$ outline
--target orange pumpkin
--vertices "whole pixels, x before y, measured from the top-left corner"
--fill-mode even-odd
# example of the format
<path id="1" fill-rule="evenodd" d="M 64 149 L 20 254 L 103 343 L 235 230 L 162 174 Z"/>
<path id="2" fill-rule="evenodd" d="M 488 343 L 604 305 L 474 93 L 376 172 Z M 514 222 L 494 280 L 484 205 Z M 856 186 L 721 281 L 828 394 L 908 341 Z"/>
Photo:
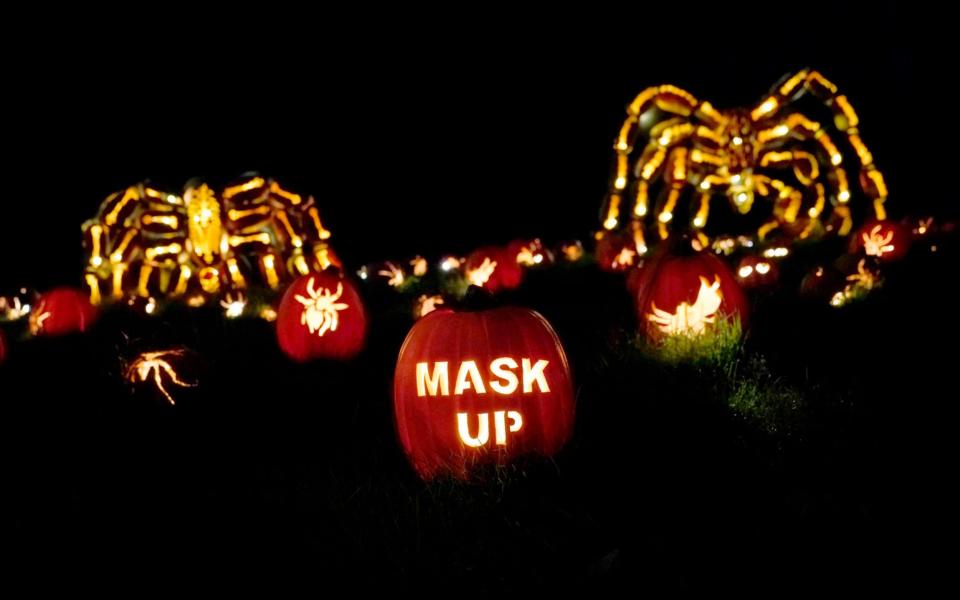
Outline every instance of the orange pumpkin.
<path id="1" fill-rule="evenodd" d="M 516 254 L 511 255 L 510 251 L 506 248 L 490 246 L 478 249 L 471 254 L 467 259 L 464 272 L 468 282 L 492 293 L 505 289 L 512 289 L 518 287 L 522 281 L 523 273 L 521 268 L 516 259 Z"/>
<path id="2" fill-rule="evenodd" d="M 484 463 L 504 464 L 521 455 L 532 453 L 549 456 L 555 454 L 571 436 L 574 419 L 574 389 L 565 353 L 555 331 L 543 317 L 529 309 L 508 307 L 469 312 L 435 311 L 420 319 L 411 329 L 400 351 L 394 379 L 394 400 L 396 424 L 401 443 L 415 470 L 426 480 L 444 472 L 465 478 L 473 465 Z"/>
<path id="3" fill-rule="evenodd" d="M 361 299 L 353 283 L 333 269 L 300 277 L 287 289 L 279 305 L 276 322 L 278 342 L 285 354 L 295 361 L 304 362 L 315 359 L 350 359 L 361 351 L 364 345 L 367 328 L 367 315 Z"/>
<path id="4" fill-rule="evenodd" d="M 610 272 L 621 272 L 626 271 L 638 263 L 640 258 L 632 237 L 622 234 L 606 232 L 602 238 L 597 241 L 595 249 L 595 256 L 598 267 L 602 270 Z"/>
<path id="5" fill-rule="evenodd" d="M 736 274 L 739 282 L 744 289 L 748 289 L 769 288 L 775 286 L 779 280 L 779 267 L 776 262 L 768 258 L 759 256 L 749 255 L 742 258 L 738 266 Z"/>
<path id="6" fill-rule="evenodd" d="M 97 309 L 90 303 L 88 295 L 74 288 L 60 287 L 41 294 L 36 305 L 30 313 L 29 326 L 31 333 L 35 335 L 54 336 L 86 331 L 96 321 Z"/>
<path id="7" fill-rule="evenodd" d="M 748 306 L 745 296 L 734 275 L 723 260 L 709 252 L 689 252 L 685 254 L 674 254 L 664 248 L 644 265 L 636 285 L 636 294 L 639 323 L 642 332 L 652 341 L 662 341 L 666 336 L 679 335 L 700 335 L 710 330 L 721 319 L 739 319 L 742 325 L 746 326 Z"/>
<path id="8" fill-rule="evenodd" d="M 864 224 L 850 240 L 850 249 L 851 253 L 874 257 L 884 262 L 899 260 L 908 252 L 912 236 L 910 229 L 898 222 L 889 220 L 880 221 L 872 220 Z"/>

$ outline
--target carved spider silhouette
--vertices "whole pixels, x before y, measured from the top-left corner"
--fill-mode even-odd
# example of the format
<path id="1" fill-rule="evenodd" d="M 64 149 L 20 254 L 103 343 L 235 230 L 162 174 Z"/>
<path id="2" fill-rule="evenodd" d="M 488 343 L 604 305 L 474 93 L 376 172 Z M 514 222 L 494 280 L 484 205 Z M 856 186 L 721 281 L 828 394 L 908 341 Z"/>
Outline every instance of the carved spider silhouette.
<path id="1" fill-rule="evenodd" d="M 295 299 L 304 306 L 300 324 L 307 325 L 311 334 L 316 333 L 320 338 L 329 331 L 336 331 L 339 323 L 339 311 L 349 308 L 349 304 L 337 302 L 343 291 L 343 286 L 340 282 L 335 293 L 326 288 L 314 289 L 314 277 L 308 279 L 307 288 L 308 297 L 296 294 Z"/>

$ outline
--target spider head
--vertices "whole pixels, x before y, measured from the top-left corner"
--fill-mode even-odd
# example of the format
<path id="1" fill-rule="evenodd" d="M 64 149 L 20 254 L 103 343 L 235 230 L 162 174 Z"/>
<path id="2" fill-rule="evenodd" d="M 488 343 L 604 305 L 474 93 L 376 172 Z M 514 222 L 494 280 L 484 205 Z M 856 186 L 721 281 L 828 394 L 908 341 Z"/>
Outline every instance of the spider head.
<path id="1" fill-rule="evenodd" d="M 188 239 L 194 253 L 207 264 L 212 264 L 220 249 L 221 237 L 221 224 L 220 205 L 213 191 L 205 184 L 189 185 L 184 195 L 188 218 Z"/>

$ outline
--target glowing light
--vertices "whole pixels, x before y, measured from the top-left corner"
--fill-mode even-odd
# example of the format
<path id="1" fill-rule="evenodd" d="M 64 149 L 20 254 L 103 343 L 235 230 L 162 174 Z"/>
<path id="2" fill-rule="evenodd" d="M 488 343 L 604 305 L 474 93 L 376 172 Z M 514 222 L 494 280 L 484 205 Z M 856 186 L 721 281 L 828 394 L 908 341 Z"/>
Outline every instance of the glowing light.
<path id="1" fill-rule="evenodd" d="M 398 266 L 391 262 L 388 262 L 384 264 L 385 268 L 378 271 L 378 275 L 387 279 L 387 284 L 392 287 L 399 287 L 405 282 L 405 275 L 402 269 Z"/>
<path id="2" fill-rule="evenodd" d="M 0 320 L 9 321 L 15 321 L 29 314 L 31 309 L 30 305 L 26 303 L 22 303 L 19 297 L 14 296 L 10 299 L 4 297 L 0 297 Z"/>
<path id="3" fill-rule="evenodd" d="M 711 188 L 711 184 L 708 180 L 704 179 L 699 185 L 700 189 L 704 190 L 708 190 Z"/>
<path id="4" fill-rule="evenodd" d="M 417 313 L 420 318 L 436 310 L 438 306 L 445 304 L 442 296 L 438 295 L 431 296 L 421 295 L 417 301 Z"/>
<path id="5" fill-rule="evenodd" d="M 736 242 L 733 238 L 727 237 L 721 237 L 714 240 L 712 247 L 717 254 L 721 253 L 725 255 L 731 254 L 734 250 L 736 246 Z"/>
<path id="6" fill-rule="evenodd" d="M 918 226 L 914 229 L 914 233 L 918 235 L 925 235 L 929 230 L 932 226 L 934 221 L 932 217 L 928 218 L 922 219 L 918 222 Z"/>
<path id="7" fill-rule="evenodd" d="M 368 278 L 369 274 L 367 267 L 366 268 L 365 266 L 360 268 L 357 272 L 358 277 L 362 280 L 366 280 Z"/>
<path id="8" fill-rule="evenodd" d="M 182 387 L 195 387 L 198 383 L 190 383 L 182 380 L 170 362 L 170 359 L 182 357 L 186 353 L 182 350 L 165 350 L 161 351 L 143 353 L 131 364 L 126 373 L 127 379 L 132 382 L 145 382 L 151 378 L 159 391 L 163 394 L 171 405 L 175 405 L 175 401 L 164 386 L 163 379 L 164 374 L 174 385 Z"/>
<path id="9" fill-rule="evenodd" d="M 783 258 L 789 254 L 788 248 L 784 247 L 771 247 L 763 251 L 763 256 L 769 258 Z"/>
<path id="10" fill-rule="evenodd" d="M 615 217 L 608 217 L 604 223 L 604 228 L 608 230 L 612 230 L 612 229 L 616 228 L 618 222 Z"/>
<path id="11" fill-rule="evenodd" d="M 228 318 L 236 318 L 241 317 L 246 307 L 247 301 L 243 294 L 238 292 L 235 298 L 231 293 L 227 293 L 224 299 L 219 303 L 225 310 L 225 316 Z"/>
<path id="12" fill-rule="evenodd" d="M 521 247 L 516 257 L 517 263 L 521 264 L 528 267 L 538 265 L 542 263 L 544 259 L 543 253 L 539 250 L 540 246 L 540 242 L 539 239 Z"/>
<path id="13" fill-rule="evenodd" d="M 750 116 L 754 122 L 776 110 L 779 104 L 776 98 L 770 97 L 763 102 L 762 104 L 752 111 Z"/>
<path id="14" fill-rule="evenodd" d="M 673 215 L 670 211 L 664 211 L 659 214 L 658 219 L 661 223 L 668 223 L 673 219 Z"/>
<path id="15" fill-rule="evenodd" d="M 625 188 L 626 184 L 626 177 L 622 176 L 618 177 L 617 177 L 614 184 L 616 189 L 621 190 Z"/>
<path id="16" fill-rule="evenodd" d="M 739 278 L 746 278 L 753 274 L 753 267 L 749 265 L 746 265 L 739 268 L 738 273 Z"/>
<path id="17" fill-rule="evenodd" d="M 637 254 L 635 250 L 628 247 L 623 247 L 613 261 L 613 267 L 624 267 L 632 265 Z"/>
<path id="18" fill-rule="evenodd" d="M 259 317 L 264 320 L 268 322 L 274 322 L 277 318 L 277 312 L 273 307 L 267 306 L 261 309 L 259 313 Z"/>
<path id="19" fill-rule="evenodd" d="M 744 143 L 742 138 L 738 136 L 734 136 L 731 141 L 733 146 L 740 146 Z"/>
<path id="20" fill-rule="evenodd" d="M 149 315 L 151 315 L 155 313 L 157 307 L 157 303 L 155 298 L 149 297 L 146 302 L 144 306 L 144 312 Z"/>
<path id="21" fill-rule="evenodd" d="M 467 279 L 473 285 L 480 287 L 487 283 L 487 282 L 494 272 L 497 265 L 497 261 L 491 261 L 490 257 L 485 257 L 481 265 L 473 269 L 468 270 L 466 274 Z"/>
<path id="22" fill-rule="evenodd" d="M 876 287 L 879 283 L 879 277 L 866 268 L 866 259 L 862 259 L 858 262 L 857 269 L 857 273 L 847 276 L 847 281 L 849 281 L 863 289 L 870 290 Z"/>
<path id="23" fill-rule="evenodd" d="M 206 300 L 203 296 L 199 295 L 194 295 L 187 299 L 187 304 L 194 308 L 203 306 L 206 302 Z"/>
<path id="24" fill-rule="evenodd" d="M 762 275 L 769 273 L 771 267 L 769 263 L 763 262 L 759 262 L 756 266 L 756 271 Z"/>
<path id="25" fill-rule="evenodd" d="M 735 199 L 736 203 L 741 205 L 746 203 L 749 199 L 749 195 L 745 192 L 741 192 L 735 195 Z"/>
<path id="26" fill-rule="evenodd" d="M 320 338 L 329 331 L 336 331 L 339 323 L 339 311 L 349 308 L 349 304 L 337 302 L 343 291 L 342 283 L 339 283 L 335 294 L 326 288 L 314 289 L 314 279 L 312 276 L 308 281 L 306 289 L 308 297 L 297 294 L 294 298 L 305 307 L 301 317 L 301 324 L 307 326 L 311 334 L 316 333 Z"/>
<path id="27" fill-rule="evenodd" d="M 416 256 L 411 260 L 409 264 L 411 265 L 413 274 L 415 276 L 420 277 L 424 276 L 427 272 L 428 268 L 428 264 L 426 259 L 421 256 Z"/>
<path id="28" fill-rule="evenodd" d="M 445 272 L 449 272 L 455 270 L 459 268 L 461 264 L 461 260 L 457 258 L 452 256 L 447 257 L 443 258 L 440 264 L 440 269 Z"/>
<path id="29" fill-rule="evenodd" d="M 850 198 L 850 194 L 849 190 L 843 189 L 838 194 L 838 201 L 842 203 L 848 202 Z"/>
<path id="30" fill-rule="evenodd" d="M 560 248 L 566 260 L 570 262 L 575 262 L 579 260 L 583 257 L 584 252 L 582 244 L 579 242 L 565 244 Z"/>
<path id="31" fill-rule="evenodd" d="M 878 224 L 869 231 L 861 234 L 865 255 L 880 257 L 887 253 L 894 251 L 895 246 L 889 242 L 893 241 L 894 233 L 892 230 L 887 232 L 886 235 L 881 234 L 882 225 Z"/>
<path id="32" fill-rule="evenodd" d="M 700 276 L 701 285 L 695 302 L 691 304 L 683 302 L 678 305 L 674 313 L 670 313 L 656 307 L 655 303 L 651 303 L 651 313 L 647 313 L 647 319 L 658 327 L 660 331 L 668 335 L 700 335 L 706 330 L 706 326 L 715 322 L 716 314 L 722 304 L 722 295 L 720 291 L 720 279 L 715 274 L 715 281 L 711 284 L 706 277 Z"/>

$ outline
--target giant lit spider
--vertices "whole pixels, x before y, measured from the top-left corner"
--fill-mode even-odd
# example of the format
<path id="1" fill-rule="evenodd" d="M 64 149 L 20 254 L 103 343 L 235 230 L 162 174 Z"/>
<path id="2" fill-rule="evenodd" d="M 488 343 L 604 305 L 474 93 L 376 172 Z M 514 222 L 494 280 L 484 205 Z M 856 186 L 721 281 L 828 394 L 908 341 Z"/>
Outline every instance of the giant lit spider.
<path id="1" fill-rule="evenodd" d="M 703 240 L 712 197 L 726 195 L 736 215 L 751 211 L 756 194 L 772 202 L 772 216 L 761 223 L 756 233 L 761 242 L 776 230 L 791 238 L 805 238 L 831 232 L 845 236 L 853 226 L 849 204 L 851 195 L 843 155 L 825 126 L 801 113 L 794 103 L 809 93 L 832 111 L 835 128 L 843 135 L 858 157 L 861 188 L 871 201 L 877 220 L 884 220 L 887 189 L 881 172 L 874 166 L 873 157 L 860 137 L 858 116 L 844 95 L 839 94 L 836 86 L 814 70 L 802 70 L 783 78 L 755 108 L 720 110 L 673 85 L 660 85 L 643 90 L 627 108 L 627 117 L 614 144 L 616 163 L 602 217 L 603 230 L 612 231 L 629 221 L 638 252 L 645 252 L 648 229 L 661 239 L 667 238 L 681 200 L 688 196 L 695 202 L 689 213 L 689 226 Z M 647 216 L 655 214 L 655 227 L 648 226 Z M 636 144 L 641 137 L 645 140 L 642 146 Z"/>
<path id="2" fill-rule="evenodd" d="M 118 300 L 127 297 L 153 298 L 157 296 L 185 298 L 192 305 L 202 305 L 207 297 L 221 292 L 246 288 L 253 279 L 271 289 L 277 289 L 285 279 L 320 270 L 338 262 L 327 242 L 331 234 L 321 223 L 315 201 L 287 191 L 272 179 L 251 175 L 217 193 L 205 183 L 189 183 L 182 196 L 162 191 L 147 183 L 138 184 L 110 195 L 102 204 L 96 217 L 83 225 L 84 243 L 88 257 L 85 277 L 93 303 L 100 303 L 103 298 Z"/>

